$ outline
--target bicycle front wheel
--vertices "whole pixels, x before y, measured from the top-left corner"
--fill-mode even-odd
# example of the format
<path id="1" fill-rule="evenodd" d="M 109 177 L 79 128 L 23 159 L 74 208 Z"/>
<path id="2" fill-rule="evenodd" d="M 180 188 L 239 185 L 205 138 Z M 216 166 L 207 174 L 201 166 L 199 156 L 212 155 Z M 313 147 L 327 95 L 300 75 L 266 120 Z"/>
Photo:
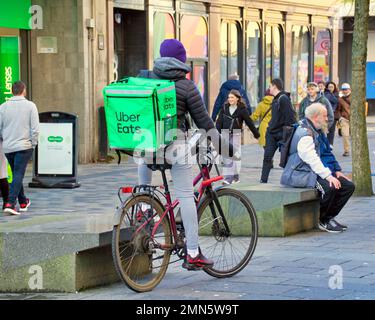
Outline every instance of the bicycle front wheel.
<path id="1" fill-rule="evenodd" d="M 204 268 L 204 271 L 212 276 L 220 278 L 229 277 L 234 275 L 241 271 L 249 262 L 255 250 L 258 236 L 258 224 L 255 210 L 251 203 L 245 195 L 239 191 L 227 188 L 222 188 L 215 192 L 217 196 L 217 201 L 214 201 L 214 197 L 208 195 L 203 200 L 198 208 L 199 230 L 199 241 L 201 250 L 206 257 L 214 261 L 213 267 L 209 268 Z"/>
<path id="2" fill-rule="evenodd" d="M 131 289 L 137 292 L 144 292 L 149 291 L 158 285 L 164 276 L 168 267 L 171 252 L 170 249 L 172 242 L 169 220 L 166 215 L 157 228 L 154 236 L 152 233 L 156 224 L 163 215 L 164 209 L 160 202 L 146 195 L 137 195 L 129 200 L 122 210 L 120 223 L 114 227 L 112 237 L 112 253 L 116 270 L 123 282 Z"/>

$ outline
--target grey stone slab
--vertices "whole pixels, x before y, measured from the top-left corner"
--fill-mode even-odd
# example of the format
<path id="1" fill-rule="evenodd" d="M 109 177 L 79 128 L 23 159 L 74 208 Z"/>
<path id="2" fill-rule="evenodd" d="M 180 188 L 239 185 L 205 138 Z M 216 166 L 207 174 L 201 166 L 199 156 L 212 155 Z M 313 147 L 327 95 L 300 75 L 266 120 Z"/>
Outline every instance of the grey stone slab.
<path id="1" fill-rule="evenodd" d="M 375 292 L 364 292 L 366 293 L 358 292 L 352 292 L 354 293 L 347 294 L 343 296 L 334 299 L 337 300 L 375 300 Z"/>
<path id="2" fill-rule="evenodd" d="M 113 215 L 103 215 L 101 216 L 88 216 L 83 218 L 66 221 L 60 221 L 37 225 L 16 229 L 16 232 L 9 232 L 3 235 L 3 247 L 1 252 L 3 259 L 2 266 L 4 270 L 11 268 L 21 267 L 25 265 L 36 263 L 58 257 L 77 252 L 110 244 L 113 225 Z"/>
<path id="3" fill-rule="evenodd" d="M 302 299 L 325 300 L 330 300 L 343 297 L 345 295 L 351 294 L 352 292 L 347 290 L 341 289 L 343 290 L 334 290 L 327 288 L 308 287 L 310 288 L 302 287 L 300 287 L 300 288 L 288 291 L 286 296 L 293 297 L 294 297 Z"/>
<path id="4" fill-rule="evenodd" d="M 297 267 L 279 267 L 277 266 L 270 269 L 270 271 L 278 273 L 282 275 L 284 273 L 291 273 L 310 274 L 315 274 L 319 272 L 320 275 L 322 271 L 326 269 L 322 268 L 317 268 Z"/>
<path id="5" fill-rule="evenodd" d="M 286 282 L 290 279 L 281 275 L 279 276 L 260 276 L 242 275 L 238 275 L 238 276 L 227 279 L 229 283 L 247 283 L 252 284 L 250 283 L 269 284 L 280 284 Z"/>
<path id="6" fill-rule="evenodd" d="M 283 285 L 266 284 L 254 283 L 233 283 L 235 282 L 230 283 L 222 282 L 215 281 L 207 282 L 202 282 L 193 286 L 191 290 L 202 290 L 204 287 L 204 291 L 216 289 L 217 290 L 226 292 L 239 293 L 255 292 L 258 294 L 282 294 L 291 290 L 295 289 L 295 286 Z"/>

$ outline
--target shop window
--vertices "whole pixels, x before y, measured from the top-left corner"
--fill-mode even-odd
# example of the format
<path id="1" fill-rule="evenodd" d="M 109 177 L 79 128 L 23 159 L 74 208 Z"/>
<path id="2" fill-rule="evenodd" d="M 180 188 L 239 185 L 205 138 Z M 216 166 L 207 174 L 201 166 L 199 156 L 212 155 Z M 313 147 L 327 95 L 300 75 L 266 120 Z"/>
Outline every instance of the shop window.
<path id="1" fill-rule="evenodd" d="M 220 73 L 221 83 L 225 82 L 230 74 L 239 74 L 239 46 L 241 42 L 239 38 L 240 30 L 239 26 L 237 22 L 229 21 L 224 21 L 221 25 L 220 43 L 221 51 L 221 59 Z"/>
<path id="2" fill-rule="evenodd" d="M 310 48 L 310 32 L 306 26 L 293 26 L 292 31 L 292 50 L 291 73 L 291 98 L 293 103 L 298 104 L 305 97 L 306 93 L 309 74 Z"/>
<path id="3" fill-rule="evenodd" d="M 265 87 L 268 87 L 272 79 L 280 78 L 282 73 L 282 67 L 281 62 L 282 64 L 282 40 L 283 40 L 281 27 L 277 25 L 267 25 L 266 30 L 266 67 L 265 65 L 266 71 L 266 80 Z"/>
<path id="4" fill-rule="evenodd" d="M 259 83 L 260 81 L 261 65 L 260 56 L 261 40 L 260 29 L 258 24 L 254 22 L 250 22 L 247 27 L 246 57 L 246 86 L 251 106 L 256 106 L 258 103 L 261 96 Z"/>
<path id="5" fill-rule="evenodd" d="M 327 30 L 321 30 L 317 29 L 315 33 L 314 54 L 314 81 L 317 82 L 322 81 L 326 82 L 330 80 L 331 56 L 331 35 L 330 30 L 326 29 Z"/>
<path id="6" fill-rule="evenodd" d="M 164 39 L 171 39 L 175 38 L 175 26 L 174 21 L 171 15 L 167 13 L 156 12 L 154 15 L 154 27 L 153 32 L 154 30 L 153 39 L 153 54 L 154 60 L 160 56 L 160 45 Z"/>
<path id="7" fill-rule="evenodd" d="M 198 16 L 183 15 L 181 21 L 181 41 L 185 46 L 187 53 L 187 62 L 191 67 L 192 72 L 188 76 L 188 78 L 193 80 L 201 94 L 207 107 L 208 98 L 207 85 L 208 44 L 208 30 L 205 18 Z"/>
<path id="8" fill-rule="evenodd" d="M 204 18 L 199 16 L 192 16 L 184 15 L 181 20 L 181 40 L 185 47 L 187 52 L 187 56 L 191 58 L 206 58 L 208 53 L 207 48 L 207 39 L 208 35 L 207 24 Z"/>

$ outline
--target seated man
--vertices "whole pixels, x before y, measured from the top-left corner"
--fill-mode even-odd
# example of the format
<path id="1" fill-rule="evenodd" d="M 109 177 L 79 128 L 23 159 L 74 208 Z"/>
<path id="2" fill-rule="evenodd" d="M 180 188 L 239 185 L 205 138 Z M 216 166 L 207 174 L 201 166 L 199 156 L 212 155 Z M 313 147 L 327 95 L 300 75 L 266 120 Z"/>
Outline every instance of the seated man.
<path id="1" fill-rule="evenodd" d="M 314 187 L 318 190 L 320 197 L 320 216 L 319 229 L 329 232 L 336 233 L 344 231 L 347 227 L 337 222 L 335 218 L 347 202 L 354 192 L 355 186 L 341 171 L 341 169 L 332 152 L 328 141 L 326 135 L 328 131 L 328 123 L 327 110 L 324 105 L 318 103 L 314 103 L 307 108 L 305 112 L 306 118 L 301 121 L 299 126 L 296 130 L 292 139 L 287 163 L 283 172 L 281 179 L 281 184 L 294 187 Z"/>

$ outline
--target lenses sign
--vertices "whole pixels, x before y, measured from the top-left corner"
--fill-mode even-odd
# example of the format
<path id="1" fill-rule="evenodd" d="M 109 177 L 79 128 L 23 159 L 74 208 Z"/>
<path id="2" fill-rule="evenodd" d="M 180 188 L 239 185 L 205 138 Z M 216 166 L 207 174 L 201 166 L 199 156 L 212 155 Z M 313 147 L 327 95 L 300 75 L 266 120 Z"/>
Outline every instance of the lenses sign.
<path id="1" fill-rule="evenodd" d="M 11 87 L 12 89 L 12 84 L 20 78 L 19 71 L 19 41 L 18 37 L 0 37 L 0 104 L 6 101 L 12 96 Z"/>

